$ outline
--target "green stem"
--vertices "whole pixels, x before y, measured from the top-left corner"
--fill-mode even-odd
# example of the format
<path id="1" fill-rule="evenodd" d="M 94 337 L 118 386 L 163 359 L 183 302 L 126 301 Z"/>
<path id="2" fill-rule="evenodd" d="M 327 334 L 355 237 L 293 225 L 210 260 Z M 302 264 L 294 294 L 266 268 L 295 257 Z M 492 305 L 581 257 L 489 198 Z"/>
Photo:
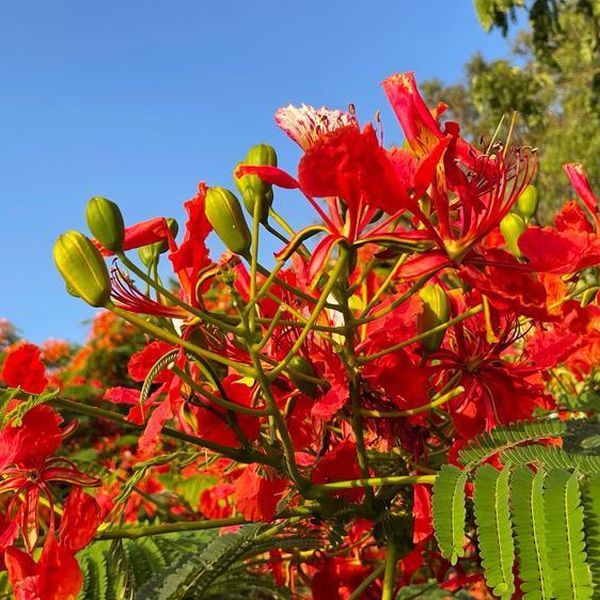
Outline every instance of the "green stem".
<path id="1" fill-rule="evenodd" d="M 376 353 L 358 358 L 358 362 L 362 365 L 382 357 L 420 341 L 428 337 L 433 334 L 444 331 L 456 324 L 468 318 L 477 314 L 483 310 L 483 305 L 480 304 L 444 323 L 428 330 L 404 341 L 389 347 Z"/>
<path id="2" fill-rule="evenodd" d="M 226 456 L 231 459 L 242 463 L 260 462 L 274 467 L 278 466 L 278 461 L 266 455 L 256 452 L 251 454 L 218 444 L 209 440 L 188 434 L 169 427 L 162 427 L 162 435 L 198 446 Z M 127 427 L 140 430 L 144 427 L 125 420 L 125 418 L 119 413 L 98 407 L 92 406 L 64 398 L 58 397 L 53 399 L 49 402 L 56 407 L 71 411 L 75 413 L 97 418 L 101 418 L 115 422 Z"/>
<path id="3" fill-rule="evenodd" d="M 363 593 L 367 590 L 372 583 L 377 580 L 384 571 L 385 567 L 385 564 L 381 564 L 375 568 L 348 597 L 348 600 L 359 600 L 363 597 Z"/>
<path id="4" fill-rule="evenodd" d="M 177 532 L 199 531 L 249 523 L 243 516 L 234 516 L 225 518 L 212 520 L 186 521 L 145 526 L 110 529 L 100 533 L 94 538 L 97 540 L 124 539 L 136 539 L 149 536 L 160 535 Z"/>
<path id="5" fill-rule="evenodd" d="M 254 335 L 255 327 L 255 320 L 257 316 L 255 304 L 256 295 L 257 277 L 258 254 L 259 248 L 260 222 L 260 214 L 262 209 L 262 205 L 256 197 L 255 199 L 253 210 L 252 233 L 251 251 L 250 272 L 250 281 L 249 300 L 252 304 L 247 307 L 248 313 L 248 322 L 250 331 Z"/>
<path id="6" fill-rule="evenodd" d="M 189 313 L 208 323 L 212 324 L 221 329 L 234 333 L 238 333 L 237 327 L 207 313 L 199 310 L 182 301 L 179 297 L 171 292 L 149 277 L 132 261 L 124 254 L 122 253 L 117 256 L 128 269 L 132 271 L 145 282 L 152 287 L 160 294 Z"/>
<path id="7" fill-rule="evenodd" d="M 381 600 L 393 600 L 393 594 L 395 589 L 396 577 L 397 554 L 397 550 L 393 534 L 390 535 L 386 547 L 386 557 L 384 575 L 383 588 Z"/>
<path id="8" fill-rule="evenodd" d="M 240 405 L 215 395 L 205 389 L 191 378 L 185 371 L 176 366 L 170 368 L 176 375 L 179 378 L 192 388 L 196 392 L 203 396 L 211 402 L 227 410 L 256 417 L 267 416 L 271 413 L 268 408 L 253 408 Z"/>
<path id="9" fill-rule="evenodd" d="M 363 416 L 378 418 L 393 418 L 414 416 L 438 407 L 444 404 L 464 392 L 464 388 L 462 386 L 458 386 L 449 392 L 440 396 L 440 397 L 425 405 L 415 408 L 402 411 L 381 411 L 360 409 L 359 413 Z"/>
<path id="10" fill-rule="evenodd" d="M 392 268 L 387 275 L 385 279 L 379 287 L 360 315 L 358 320 L 365 318 L 369 312 L 377 303 L 380 297 L 385 293 L 392 282 L 395 275 L 402 264 L 406 261 L 408 254 L 401 254 Z"/>
<path id="11" fill-rule="evenodd" d="M 352 258 L 350 249 L 344 246 L 340 246 L 339 264 L 344 267 L 338 274 L 339 293 L 341 301 L 341 307 L 344 323 L 346 329 L 342 351 L 344 365 L 348 379 L 349 394 L 352 408 L 351 426 L 356 440 L 357 458 L 362 478 L 367 479 L 370 473 L 360 410 L 361 406 L 361 389 L 360 372 L 356 357 L 354 346 L 354 340 L 356 333 L 356 326 L 349 307 L 349 296 L 347 290 L 347 284 L 349 277 L 348 266 Z M 373 491 L 369 486 L 366 491 L 366 498 L 368 503 L 372 508 L 375 498 Z"/>
<path id="12" fill-rule="evenodd" d="M 366 312 L 365 310 L 357 320 L 358 323 L 362 325 L 378 319 L 388 314 L 404 303 L 428 282 L 438 271 L 427 275 L 418 280 L 415 284 L 399 297 L 377 312 L 370 315 L 364 316 Z"/>
<path id="13" fill-rule="evenodd" d="M 230 367 L 250 377 L 254 377 L 254 371 L 247 365 L 236 362 L 223 356 L 200 347 L 150 322 L 111 303 L 106 306 L 106 308 L 121 317 L 157 338 L 176 346 L 180 346 L 193 353 L 208 359 Z"/>
<path id="14" fill-rule="evenodd" d="M 296 296 L 312 304 L 314 304 L 318 301 L 312 296 L 276 277 L 274 281 L 276 284 L 290 292 Z M 257 268 L 258 272 L 268 278 L 271 274 L 269 270 L 258 263 Z M 325 307 L 334 310 L 340 310 L 337 305 L 329 303 L 325 303 Z"/>
<path id="15" fill-rule="evenodd" d="M 266 403 L 270 411 L 270 416 L 279 435 L 283 448 L 284 455 L 289 475 L 301 493 L 307 486 L 307 484 L 299 472 L 295 457 L 295 450 L 284 418 L 277 405 L 276 399 L 273 395 L 271 387 L 271 381 L 264 371 L 260 360 L 252 347 L 252 342 L 248 338 L 248 350 L 251 356 L 256 372 L 255 378 L 258 382 L 264 395 Z"/>
<path id="16" fill-rule="evenodd" d="M 404 485 L 426 484 L 431 485 L 435 482 L 437 475 L 404 475 L 401 476 L 373 477 L 333 482 L 322 484 L 314 484 L 310 490 L 316 493 L 357 488 L 361 488 L 373 486 Z"/>
<path id="17" fill-rule="evenodd" d="M 312 330 L 313 323 L 315 323 L 326 304 L 326 300 L 337 281 L 345 266 L 345 260 L 340 259 L 335 266 L 325 286 L 322 291 L 320 296 L 305 326 L 286 356 L 276 367 L 269 372 L 269 377 L 272 380 L 287 367 L 289 363 L 297 354 L 305 340 Z M 338 305 L 335 309 L 339 310 Z"/>

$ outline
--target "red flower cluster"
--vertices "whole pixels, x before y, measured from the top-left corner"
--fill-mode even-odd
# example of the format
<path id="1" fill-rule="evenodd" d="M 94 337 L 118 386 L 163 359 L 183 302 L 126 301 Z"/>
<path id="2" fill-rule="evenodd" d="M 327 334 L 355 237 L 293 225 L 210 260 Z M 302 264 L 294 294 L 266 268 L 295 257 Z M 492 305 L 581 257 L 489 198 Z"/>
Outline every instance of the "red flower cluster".
<path id="1" fill-rule="evenodd" d="M 250 231 L 237 198 L 229 191 L 200 184 L 197 195 L 185 204 L 188 217 L 182 240 L 177 242 L 172 223 L 161 217 L 122 229 L 111 202 L 103 217 L 101 235 L 112 222 L 111 249 L 120 240 L 111 271 L 69 273 L 71 287 L 97 281 L 109 312 L 96 319 L 96 348 L 113 352 L 138 327 L 145 335 L 117 374 L 89 381 L 106 405 L 86 404 L 82 411 L 116 423 L 96 445 L 102 460 L 119 474 L 93 498 L 80 489 L 97 483 L 56 452 L 70 430 L 51 407 L 37 406 L 0 433 L 0 547 L 19 598 L 72 598 L 81 581 L 73 554 L 91 540 L 99 524 L 99 507 L 128 521 L 147 518 L 227 522 L 300 520 L 323 537 L 323 548 L 310 553 L 275 551 L 267 559 L 278 583 L 288 585 L 298 597 L 348 598 L 365 579 L 364 598 L 378 597 L 385 582 L 379 577 L 384 545 L 399 559 L 395 587 L 434 579 L 445 589 L 482 585 L 477 563 L 470 557 L 451 569 L 436 550 L 432 532 L 430 486 L 441 463 L 454 461 L 457 450 L 476 435 L 502 424 L 576 411 L 556 385 L 577 391 L 594 373 L 600 351 L 600 313 L 594 304 L 600 255 L 598 202 L 580 165 L 566 165 L 567 174 L 581 201 L 568 201 L 550 228 L 535 225 L 535 208 L 521 202 L 536 173 L 536 152 L 499 143 L 478 149 L 461 137 L 458 124 L 442 120 L 445 107 L 427 108 L 410 73 L 391 76 L 382 85 L 404 132 L 405 146 L 385 148 L 374 124 L 360 125 L 354 112 L 289 106 L 277 112 L 276 123 L 303 149 L 296 177 L 276 166 L 275 151 L 260 144 L 235 169 L 235 178 L 254 225 Z M 5 385 L 38 395 L 53 381 L 75 383 L 68 370 L 47 374 L 37 347 L 18 343 L 6 352 L 2 374 Z M 274 186 L 298 190 L 315 210 L 320 222 L 295 232 L 272 207 Z M 283 244 L 270 269 L 259 262 L 259 236 L 272 233 Z M 169 476 L 204 478 L 210 482 L 190 501 Z M 219 259 L 210 258 L 205 238 L 214 230 L 229 250 Z M 166 253 L 176 279 L 175 289 L 163 285 L 157 264 Z M 121 426 L 140 432 L 136 447 L 130 443 L 115 456 Z M 79 248 L 93 259 L 114 254 L 97 241 Z M 133 491 L 123 485 L 140 461 L 147 461 Z M 73 359 L 79 373 L 94 351 L 88 345 Z M 40 522 L 47 528 L 39 561 L 33 561 Z M 54 513 L 58 483 L 64 505 L 59 526 Z M 177 463 L 182 444 L 202 451 Z M 63 357 L 56 344 L 45 347 L 44 357 Z M 338 547 L 324 541 L 342 528 Z M 139 248 L 142 267 L 125 253 Z M 112 329 L 127 321 L 128 332 Z"/>

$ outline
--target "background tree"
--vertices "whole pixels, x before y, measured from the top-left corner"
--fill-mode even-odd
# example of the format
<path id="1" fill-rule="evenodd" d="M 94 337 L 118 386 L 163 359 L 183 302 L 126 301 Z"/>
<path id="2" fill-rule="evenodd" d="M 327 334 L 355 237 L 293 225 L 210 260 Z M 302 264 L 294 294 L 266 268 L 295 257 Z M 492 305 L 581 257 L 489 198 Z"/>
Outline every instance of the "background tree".
<path id="1" fill-rule="evenodd" d="M 489 139 L 504 116 L 504 138 L 514 110 L 519 114 L 512 138 L 513 143 L 531 145 L 539 148 L 541 165 L 537 182 L 549 210 L 539 218 L 548 221 L 553 211 L 570 192 L 567 180 L 562 171 L 562 164 L 575 160 L 584 163 L 593 185 L 600 184 L 600 51 L 599 42 L 600 2 L 596 0 L 537 0 L 528 7 L 520 0 L 476 0 L 475 5 L 482 25 L 487 31 L 497 26 L 507 35 L 511 21 L 516 21 L 517 9 L 528 10 L 531 32 L 520 31 L 516 36 L 510 55 L 507 59 L 487 61 L 478 53 L 465 65 L 465 81 L 447 86 L 437 79 L 427 82 L 423 89 L 429 101 L 444 101 L 453 107 L 446 118 L 462 122 L 465 135 L 473 140 Z"/>

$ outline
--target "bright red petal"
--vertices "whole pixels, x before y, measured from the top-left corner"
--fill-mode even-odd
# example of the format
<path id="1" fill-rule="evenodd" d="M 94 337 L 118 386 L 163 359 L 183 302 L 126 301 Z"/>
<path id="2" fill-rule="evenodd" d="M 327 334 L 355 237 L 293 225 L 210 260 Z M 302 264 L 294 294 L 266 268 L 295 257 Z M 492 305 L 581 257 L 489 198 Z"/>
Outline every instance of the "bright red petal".
<path id="1" fill-rule="evenodd" d="M 8 387 L 21 387 L 24 391 L 36 394 L 42 393 L 49 382 L 45 374 L 45 367 L 41 360 L 41 351 L 36 345 L 29 343 L 23 343 L 13 347 L 7 352 L 2 371 L 2 377 Z"/>
<path id="2" fill-rule="evenodd" d="M 95 499 L 78 487 L 74 487 L 68 496 L 64 506 L 64 511 L 61 520 L 59 535 L 61 545 L 73 552 L 77 552 L 86 546 L 94 537 L 101 522 L 100 513 L 100 509 Z"/>

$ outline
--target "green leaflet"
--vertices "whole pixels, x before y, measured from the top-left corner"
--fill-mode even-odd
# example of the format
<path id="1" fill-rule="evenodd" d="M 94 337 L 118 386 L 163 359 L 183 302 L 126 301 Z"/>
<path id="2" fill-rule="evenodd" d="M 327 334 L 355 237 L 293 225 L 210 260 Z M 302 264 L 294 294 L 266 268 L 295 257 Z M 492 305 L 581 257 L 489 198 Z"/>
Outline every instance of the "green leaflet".
<path id="1" fill-rule="evenodd" d="M 522 581 L 520 586 L 524 600 L 551 599 L 551 575 L 544 523 L 544 505 L 542 496 L 545 474 L 541 469 L 535 474 L 529 467 L 521 466 L 514 471 L 510 482 L 513 512 L 513 517 L 518 553 L 519 576 Z"/>
<path id="2" fill-rule="evenodd" d="M 501 458 L 504 463 L 520 464 L 524 465 L 529 464 L 534 464 L 544 467 L 545 470 L 556 469 L 577 470 L 584 474 L 600 473 L 600 456 L 589 455 L 577 453 L 570 453 L 565 451 L 561 448 L 554 446 L 536 445 L 530 444 L 515 447 L 502 452 Z"/>
<path id="3" fill-rule="evenodd" d="M 452 564 L 456 564 L 458 558 L 464 556 L 464 531 L 466 514 L 465 503 L 465 486 L 467 478 L 467 471 L 462 471 L 453 465 L 444 465 L 441 469 L 435 483 L 432 503 L 435 534 L 442 554 L 450 560 Z"/>
<path id="4" fill-rule="evenodd" d="M 583 493 L 585 524 L 586 548 L 593 581 L 596 588 L 600 588 L 600 475 L 596 474 L 588 479 L 584 488 Z"/>
<path id="5" fill-rule="evenodd" d="M 592 585 L 590 569 L 586 561 L 583 527 L 583 512 L 577 476 L 566 471 L 556 469 L 547 474 L 544 495 L 544 506 L 546 535 L 550 558 L 553 596 L 559 600 L 566 599 L 592 599 Z"/>
<path id="6" fill-rule="evenodd" d="M 494 594 L 504 599 L 510 599 L 515 591 L 513 576 L 514 550 L 509 509 L 509 481 L 510 469 L 499 471 L 487 463 L 479 468 L 475 477 L 474 500 L 474 507 L 477 526 L 478 543 L 480 554 L 485 571 L 486 584 L 493 590 Z"/>
<path id="7" fill-rule="evenodd" d="M 459 461 L 467 467 L 472 468 L 500 451 L 504 451 L 520 444 L 546 438 L 561 436 L 568 430 L 564 422 L 558 421 L 547 421 L 519 422 L 506 427 L 499 427 L 479 435 L 462 449 L 459 453 Z"/>
<path id="8" fill-rule="evenodd" d="M 168 567 L 162 570 L 140 587 L 135 596 L 135 600 L 179 600 L 184 598 L 189 591 L 193 590 L 194 594 L 200 596 L 215 580 L 228 571 L 233 564 L 242 557 L 252 545 L 258 529 L 254 524 L 243 528 L 236 534 L 229 534 L 215 538 L 199 553 L 183 555 Z"/>

